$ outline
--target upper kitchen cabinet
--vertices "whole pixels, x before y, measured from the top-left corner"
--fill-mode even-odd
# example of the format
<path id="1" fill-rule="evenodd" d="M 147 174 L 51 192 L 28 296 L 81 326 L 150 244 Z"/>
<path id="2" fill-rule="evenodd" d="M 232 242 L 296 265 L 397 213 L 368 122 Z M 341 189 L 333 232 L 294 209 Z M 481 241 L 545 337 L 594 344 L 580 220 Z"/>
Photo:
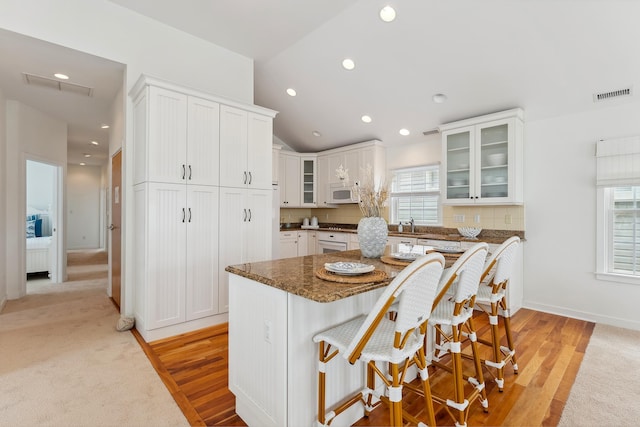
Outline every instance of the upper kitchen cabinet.
<path id="1" fill-rule="evenodd" d="M 279 173 L 278 184 L 280 188 L 280 206 L 286 208 L 317 207 L 316 198 L 317 177 L 316 168 L 316 154 L 303 154 L 287 151 L 280 152 L 279 160 L 280 168 Z"/>
<path id="2" fill-rule="evenodd" d="M 522 109 L 513 109 L 506 111 L 450 123 L 439 127 L 442 137 L 442 163 L 444 167 L 441 183 L 444 204 L 457 205 L 494 204 L 494 205 L 523 204 L 523 118 L 524 114 Z"/>
<path id="3" fill-rule="evenodd" d="M 219 174 L 219 103 L 189 95 L 174 90 L 148 85 L 141 88 L 134 100 L 135 139 L 134 158 L 135 163 L 134 174 L 135 185 L 142 182 L 187 183 L 206 185 L 217 185 Z"/>
<path id="4" fill-rule="evenodd" d="M 260 114 L 231 106 L 222 105 L 220 111 L 220 186 L 238 188 L 272 189 L 272 172 L 270 160 L 272 156 L 272 126 L 273 116 Z"/>
<path id="5" fill-rule="evenodd" d="M 349 179 L 348 185 L 352 185 L 364 178 L 363 173 L 369 165 L 371 167 L 373 178 L 377 182 L 385 178 L 386 170 L 386 155 L 384 146 L 377 140 L 373 140 L 335 149 L 328 150 L 318 153 L 318 206 L 325 206 L 328 202 L 329 195 L 328 188 L 330 184 L 343 183 L 345 181 L 338 176 L 337 171 L 340 167 L 347 170 Z"/>

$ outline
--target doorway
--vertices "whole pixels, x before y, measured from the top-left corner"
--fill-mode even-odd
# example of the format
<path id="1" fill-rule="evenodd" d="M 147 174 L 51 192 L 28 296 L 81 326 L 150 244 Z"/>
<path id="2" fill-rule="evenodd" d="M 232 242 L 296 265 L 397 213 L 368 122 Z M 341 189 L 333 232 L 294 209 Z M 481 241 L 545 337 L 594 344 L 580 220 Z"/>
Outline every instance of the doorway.
<path id="1" fill-rule="evenodd" d="M 121 219 L 122 181 L 122 152 L 120 149 L 112 158 L 112 168 L 111 201 L 110 205 L 111 211 L 111 223 L 109 227 L 111 238 L 110 250 L 111 256 L 111 291 L 112 299 L 120 310 L 121 304 Z"/>
<path id="2" fill-rule="evenodd" d="M 65 272 L 63 250 L 63 239 L 61 239 L 62 225 L 58 220 L 62 218 L 63 194 L 63 167 L 37 158 L 25 158 L 24 167 L 25 187 L 25 220 L 26 234 L 24 255 L 25 275 L 23 294 L 27 293 L 27 279 L 37 279 L 41 283 L 61 283 L 64 279 Z"/>

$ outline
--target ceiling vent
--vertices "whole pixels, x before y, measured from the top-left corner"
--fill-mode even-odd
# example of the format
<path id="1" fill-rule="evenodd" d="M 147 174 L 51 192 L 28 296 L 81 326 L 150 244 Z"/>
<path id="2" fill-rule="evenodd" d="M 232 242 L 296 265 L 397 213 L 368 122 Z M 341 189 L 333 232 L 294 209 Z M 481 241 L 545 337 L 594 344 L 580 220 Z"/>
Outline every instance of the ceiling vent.
<path id="1" fill-rule="evenodd" d="M 26 84 L 54 89 L 63 92 L 67 92 L 89 97 L 91 97 L 93 93 L 93 88 L 71 83 L 62 81 L 55 79 L 27 73 L 23 73 L 24 80 Z"/>
<path id="2" fill-rule="evenodd" d="M 597 93 L 593 94 L 593 102 L 599 102 L 604 100 L 611 99 L 621 97 L 631 96 L 633 94 L 631 86 L 627 88 L 607 92 Z"/>

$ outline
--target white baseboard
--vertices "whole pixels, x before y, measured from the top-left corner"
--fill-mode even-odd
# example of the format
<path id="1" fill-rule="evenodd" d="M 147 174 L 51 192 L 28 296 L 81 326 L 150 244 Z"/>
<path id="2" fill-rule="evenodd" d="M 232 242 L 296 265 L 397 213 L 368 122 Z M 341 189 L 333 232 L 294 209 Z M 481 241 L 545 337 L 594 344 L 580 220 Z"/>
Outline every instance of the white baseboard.
<path id="1" fill-rule="evenodd" d="M 640 321 L 632 320 L 582 311 L 568 309 L 563 307 L 524 301 L 523 307 L 534 310 L 563 316 L 596 323 L 600 323 L 608 325 L 627 329 L 640 330 Z"/>

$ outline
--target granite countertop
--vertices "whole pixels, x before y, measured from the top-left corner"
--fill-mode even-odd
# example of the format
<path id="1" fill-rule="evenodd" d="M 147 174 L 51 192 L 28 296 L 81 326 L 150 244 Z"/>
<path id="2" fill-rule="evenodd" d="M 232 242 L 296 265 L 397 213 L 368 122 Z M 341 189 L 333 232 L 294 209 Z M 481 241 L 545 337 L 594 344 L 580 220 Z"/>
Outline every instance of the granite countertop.
<path id="1" fill-rule="evenodd" d="M 461 236 L 455 228 L 430 227 L 416 226 L 415 233 L 405 232 L 400 233 L 393 229 L 396 226 L 390 226 L 388 236 L 436 240 L 441 240 L 476 243 L 480 241 L 492 244 L 500 244 L 511 237 L 517 235 L 524 241 L 524 231 L 496 230 L 492 230 L 484 229 L 476 239 L 471 239 Z M 357 225 L 353 224 L 326 224 L 320 223 L 318 228 L 302 228 L 300 224 L 293 224 L 289 227 L 280 229 L 281 232 L 300 230 L 310 230 L 336 232 L 357 233 Z"/>
<path id="2" fill-rule="evenodd" d="M 264 284 L 314 301 L 323 303 L 335 301 L 365 292 L 386 286 L 402 268 L 384 263 L 379 259 L 363 258 L 359 249 L 319 255 L 313 255 L 269 261 L 250 263 L 228 266 L 225 270 L 229 272 Z M 378 269 L 387 272 L 388 279 L 378 283 L 349 284 L 326 281 L 315 276 L 315 271 L 323 267 L 325 263 L 340 262 L 358 262 L 373 265 Z"/>
<path id="3" fill-rule="evenodd" d="M 386 286 L 404 267 L 384 263 L 379 259 L 362 257 L 360 249 L 322 254 L 268 261 L 234 265 L 226 267 L 226 271 L 258 282 L 317 302 L 324 303 L 335 301 Z M 351 284 L 339 283 L 323 280 L 315 276 L 315 271 L 323 267 L 325 263 L 340 262 L 357 262 L 372 265 L 386 273 L 388 278 L 383 281 L 375 283 Z M 447 264 L 452 264 L 454 260 L 445 255 Z M 391 246 L 387 246 L 386 253 L 390 251 Z"/>

